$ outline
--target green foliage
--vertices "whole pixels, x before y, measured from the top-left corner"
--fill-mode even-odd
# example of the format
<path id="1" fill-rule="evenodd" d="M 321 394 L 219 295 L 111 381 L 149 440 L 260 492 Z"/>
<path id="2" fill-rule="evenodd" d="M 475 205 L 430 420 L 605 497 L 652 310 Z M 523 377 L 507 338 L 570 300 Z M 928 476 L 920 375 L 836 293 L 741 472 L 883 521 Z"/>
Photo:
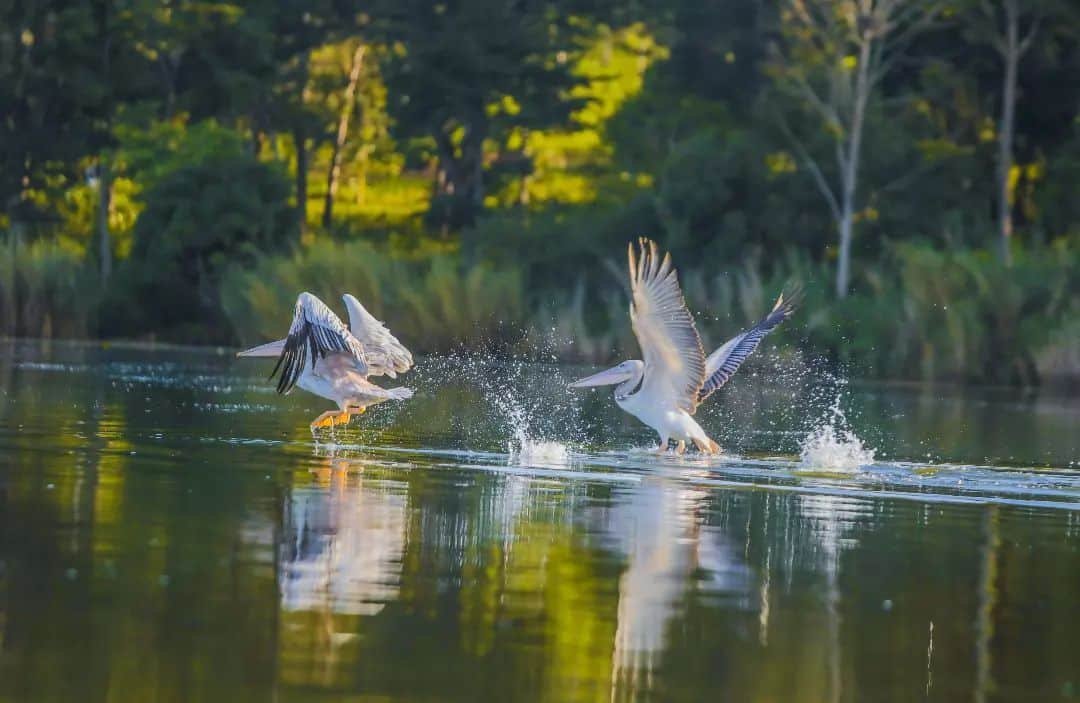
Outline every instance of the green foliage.
<path id="1" fill-rule="evenodd" d="M 87 266 L 79 254 L 58 244 L 43 239 L 27 245 L 9 232 L 0 237 L 0 336 L 83 338 L 90 334 L 98 299 L 99 281 L 92 267 Z"/>
<path id="2" fill-rule="evenodd" d="M 1049 157 L 1045 176 L 1045 185 L 1038 190 L 1037 200 L 1047 234 L 1051 238 L 1071 236 L 1074 242 L 1080 241 L 1080 195 L 1077 188 L 1080 183 L 1080 115 L 1078 115 L 1071 139 Z"/>
<path id="3" fill-rule="evenodd" d="M 106 330 L 161 331 L 167 336 L 185 341 L 204 340 L 220 341 L 228 338 L 221 330 L 218 308 L 218 285 L 222 274 L 228 266 L 253 262 L 259 254 L 285 251 L 297 241 L 295 212 L 288 204 L 289 183 L 281 172 L 246 155 L 238 157 L 226 155 L 179 168 L 163 178 L 145 194 L 146 206 L 136 223 L 133 249 L 118 276 L 124 282 L 115 289 L 105 322 Z"/>
<path id="4" fill-rule="evenodd" d="M 1008 269 L 987 251 L 945 251 L 908 242 L 894 246 L 880 266 L 865 269 L 856 285 L 860 292 L 843 301 L 829 303 L 819 283 L 808 286 L 807 339 L 809 349 L 825 350 L 863 375 L 967 381 L 1037 383 L 1039 357 L 1060 343 L 1054 331 L 1073 323 L 1080 315 L 1080 286 L 1070 270 L 1079 263 L 1074 253 L 1064 261 L 1053 255 L 1027 251 Z"/>
<path id="5" fill-rule="evenodd" d="M 31 197 L 33 192 L 55 191 L 81 179 L 79 159 L 100 144 L 103 136 L 101 117 L 106 108 L 107 80 L 101 75 L 103 27 L 91 4 L 43 3 L 5 3 L 0 8 L 0 136 L 0 209 L 10 221 L 39 219 L 48 216 Z"/>
<path id="6" fill-rule="evenodd" d="M 241 133 L 224 126 L 212 119 L 191 123 L 181 117 L 169 120 L 152 122 L 145 126 L 122 123 L 115 128 L 118 144 L 114 167 L 118 172 L 136 180 L 144 190 L 153 189 L 162 179 L 183 168 L 216 159 L 240 159 L 250 151 Z"/>
<path id="7" fill-rule="evenodd" d="M 337 300 L 346 292 L 356 295 L 374 316 L 390 321 L 393 331 L 405 344 L 421 352 L 446 351 L 463 347 L 500 349 L 520 337 L 525 311 L 520 277 L 513 271 L 496 272 L 484 265 L 464 269 L 456 257 L 444 254 L 427 255 L 410 260 L 393 257 L 364 242 L 337 244 L 321 241 L 288 257 L 260 256 L 250 269 L 233 268 L 222 285 L 222 305 L 239 339 L 246 344 L 282 337 L 288 329 L 297 292 L 307 290 L 340 310 Z"/>
<path id="8" fill-rule="evenodd" d="M 1002 67 L 975 12 L 995 3 L 948 5 L 949 22 L 923 33 L 908 8 L 886 35 L 867 100 L 852 215 L 851 298 L 836 302 L 827 281 L 838 259 L 837 218 L 819 186 L 843 183 L 836 148 L 850 131 L 859 42 L 875 20 L 847 11 L 849 0 L 815 3 L 674 0 L 662 3 L 472 0 L 450 3 L 404 2 L 100 3 L 77 7 L 50 1 L 0 8 L 0 224 L 19 245 L 8 258 L 5 329 L 23 334 L 152 335 L 187 341 L 253 341 L 281 334 L 297 290 L 306 287 L 330 299 L 351 289 L 425 351 L 481 344 L 521 354 L 547 350 L 566 358 L 603 359 L 635 352 L 622 293 L 625 243 L 646 234 L 671 250 L 706 337 L 715 344 L 762 312 L 789 278 L 806 282 L 805 340 L 785 329 L 778 337 L 871 375 L 1017 381 L 1080 369 L 1072 339 L 1078 297 L 1070 275 L 1080 244 L 1080 147 L 1073 76 L 1080 70 L 1076 14 L 1059 2 L 1041 3 L 1041 33 L 1020 66 L 1012 183 L 1017 265 L 1001 270 L 983 251 L 992 240 Z M 103 294 L 82 262 L 95 261 L 103 240 L 118 262 Z M 96 167 L 110 170 L 109 211 L 101 217 Z"/>

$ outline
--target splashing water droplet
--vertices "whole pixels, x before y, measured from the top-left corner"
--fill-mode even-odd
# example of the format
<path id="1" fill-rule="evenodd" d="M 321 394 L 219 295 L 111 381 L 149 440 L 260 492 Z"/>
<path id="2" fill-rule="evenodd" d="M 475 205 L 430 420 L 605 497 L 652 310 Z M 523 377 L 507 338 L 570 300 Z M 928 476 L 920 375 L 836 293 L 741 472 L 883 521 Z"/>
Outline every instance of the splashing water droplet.
<path id="1" fill-rule="evenodd" d="M 841 406 L 842 390 L 836 394 L 830 410 L 830 416 L 805 437 L 800 448 L 800 468 L 805 470 L 824 471 L 851 472 L 874 462 L 875 452 L 873 448 L 866 447 L 863 442 L 848 426 L 847 418 Z"/>
<path id="2" fill-rule="evenodd" d="M 555 468 L 567 467 L 570 463 L 570 453 L 568 447 L 560 442 L 545 440 L 531 440 L 525 436 L 516 447 L 511 449 L 511 460 L 528 466 Z"/>
<path id="3" fill-rule="evenodd" d="M 853 471 L 874 461 L 874 450 L 865 446 L 855 434 L 848 430 L 835 428 L 831 425 L 825 425 L 812 431 L 804 440 L 800 453 L 800 468 L 810 470 Z"/>

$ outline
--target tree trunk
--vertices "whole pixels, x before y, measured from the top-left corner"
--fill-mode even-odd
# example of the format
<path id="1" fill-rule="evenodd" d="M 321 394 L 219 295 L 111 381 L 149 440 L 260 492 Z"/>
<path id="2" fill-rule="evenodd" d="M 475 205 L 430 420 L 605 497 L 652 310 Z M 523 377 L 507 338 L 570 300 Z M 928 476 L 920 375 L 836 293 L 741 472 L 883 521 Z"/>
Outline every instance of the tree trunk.
<path id="1" fill-rule="evenodd" d="M 9 210 L 9 226 L 6 238 L 6 250 L 4 258 L 3 274 L 0 278 L 0 301 L 3 305 L 0 321 L 0 332 L 5 336 L 16 336 L 18 332 L 17 328 L 18 306 L 16 298 L 18 293 L 17 258 L 21 234 L 21 222 L 12 216 L 13 210 Z"/>
<path id="2" fill-rule="evenodd" d="M 853 213 L 849 208 L 849 204 L 845 203 L 838 229 L 839 235 L 839 247 L 836 283 L 836 296 L 841 299 L 845 298 L 848 292 L 850 277 L 850 260 L 851 244 L 853 233 Z"/>
<path id="3" fill-rule="evenodd" d="M 448 135 L 443 132 L 435 137 L 439 150 L 439 161 L 435 187 L 436 200 L 439 209 L 435 214 L 436 223 L 445 235 L 449 230 L 472 225 L 482 208 L 485 193 L 483 175 L 483 142 L 486 135 L 487 124 L 481 117 L 467 125 L 460 150 L 460 155 L 456 154 Z"/>
<path id="4" fill-rule="evenodd" d="M 251 140 L 252 156 L 257 159 L 261 154 L 264 135 L 261 130 L 257 127 L 253 120 L 251 131 Z"/>
<path id="5" fill-rule="evenodd" d="M 109 228 L 109 216 L 111 205 L 111 194 L 112 184 L 110 167 L 107 156 L 102 155 L 99 160 L 98 198 L 97 221 L 97 232 L 100 274 L 102 282 L 106 282 L 111 275 L 112 263 L 111 238 Z"/>
<path id="6" fill-rule="evenodd" d="M 159 59 L 158 64 L 161 71 L 164 85 L 165 100 L 164 105 L 164 118 L 171 119 L 175 113 L 176 95 L 176 85 L 175 72 L 171 59 L 164 49 L 159 49 Z"/>
<path id="7" fill-rule="evenodd" d="M 98 196 L 97 229 L 99 268 L 102 285 L 107 282 L 111 274 L 112 262 L 111 239 L 109 229 L 109 217 L 111 206 L 111 194 L 112 184 L 110 163 L 108 152 L 104 148 L 98 159 Z M 110 3 L 104 3 L 102 10 L 100 32 L 102 39 L 102 71 L 107 87 L 111 88 L 111 63 L 110 59 L 111 47 L 110 20 Z M 112 101 L 111 89 L 106 100 L 108 113 L 106 119 L 106 141 L 111 137 Z"/>
<path id="8" fill-rule="evenodd" d="M 303 109 L 308 97 L 308 84 L 310 55 L 306 51 L 301 54 L 299 61 L 297 113 L 292 126 L 294 145 L 296 153 L 296 194 L 299 225 L 301 234 L 307 233 L 307 204 L 308 196 L 307 192 L 309 159 L 305 120 Z"/>
<path id="9" fill-rule="evenodd" d="M 333 203 L 337 193 L 340 176 L 340 170 L 341 152 L 347 139 L 350 121 L 355 101 L 355 95 L 360 76 L 366 49 L 365 44 L 360 44 L 353 55 L 349 78 L 344 95 L 342 108 L 339 117 L 335 142 L 334 141 L 327 177 L 327 186 L 322 218 L 323 228 L 329 228 L 332 222 Z"/>
<path id="10" fill-rule="evenodd" d="M 839 224 L 839 252 L 836 283 L 836 293 L 838 298 L 845 298 L 849 291 L 851 249 L 854 231 L 854 219 L 862 134 L 870 87 L 869 64 L 872 39 L 867 37 L 862 41 L 854 91 L 853 111 L 847 148 L 840 150 L 840 162 L 842 187 L 841 198 L 841 214 Z"/>
<path id="11" fill-rule="evenodd" d="M 1015 111 L 1018 65 L 1020 52 L 1019 39 L 1019 13 L 1016 0 L 1005 0 L 1006 22 L 1005 39 L 1002 58 L 1005 64 L 1002 89 L 1002 101 L 998 140 L 997 179 L 997 219 L 1001 260 L 1007 266 L 1012 266 L 1011 241 L 1013 230 L 1010 196 L 1010 175 L 1013 163 L 1013 144 L 1015 125 Z"/>
<path id="12" fill-rule="evenodd" d="M 297 207 L 300 227 L 302 232 L 306 230 L 307 188 L 308 155 L 307 148 L 307 141 L 302 127 L 296 126 L 293 131 L 293 136 L 296 154 L 296 187 Z"/>
<path id="13" fill-rule="evenodd" d="M 467 134 L 463 147 L 463 158 L 467 165 L 468 190 L 471 214 L 475 216 L 482 209 L 485 192 L 483 174 L 483 141 L 486 136 L 486 123 L 479 120 Z"/>

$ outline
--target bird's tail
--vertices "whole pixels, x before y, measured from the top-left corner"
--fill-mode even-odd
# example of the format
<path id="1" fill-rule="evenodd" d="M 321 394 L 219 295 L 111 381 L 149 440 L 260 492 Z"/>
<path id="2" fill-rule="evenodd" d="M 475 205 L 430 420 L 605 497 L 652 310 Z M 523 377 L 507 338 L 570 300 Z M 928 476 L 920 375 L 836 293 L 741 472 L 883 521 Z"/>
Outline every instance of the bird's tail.
<path id="1" fill-rule="evenodd" d="M 415 394 L 412 388 L 401 387 L 387 389 L 386 391 L 390 400 L 405 400 L 410 398 Z"/>

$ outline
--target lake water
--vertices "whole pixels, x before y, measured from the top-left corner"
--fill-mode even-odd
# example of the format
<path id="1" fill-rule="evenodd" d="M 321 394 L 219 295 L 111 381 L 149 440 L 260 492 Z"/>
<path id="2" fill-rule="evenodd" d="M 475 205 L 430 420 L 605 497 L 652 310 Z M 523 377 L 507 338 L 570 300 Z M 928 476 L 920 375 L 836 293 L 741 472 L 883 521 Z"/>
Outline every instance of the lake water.
<path id="1" fill-rule="evenodd" d="M 427 359 L 401 381 L 419 391 L 409 403 L 382 406 L 313 442 L 307 423 L 330 405 L 302 392 L 279 398 L 266 378 L 272 363 L 233 359 L 225 352 L 0 342 L 0 701 L 1052 701 L 1080 699 L 1080 399 L 999 389 L 845 384 L 835 376 L 763 355 L 698 412 L 703 425 L 727 450 L 722 458 L 651 456 L 656 436 L 616 409 L 609 391 L 568 393 L 564 383 L 588 370 L 539 364 L 485 364 L 472 357 Z"/>

